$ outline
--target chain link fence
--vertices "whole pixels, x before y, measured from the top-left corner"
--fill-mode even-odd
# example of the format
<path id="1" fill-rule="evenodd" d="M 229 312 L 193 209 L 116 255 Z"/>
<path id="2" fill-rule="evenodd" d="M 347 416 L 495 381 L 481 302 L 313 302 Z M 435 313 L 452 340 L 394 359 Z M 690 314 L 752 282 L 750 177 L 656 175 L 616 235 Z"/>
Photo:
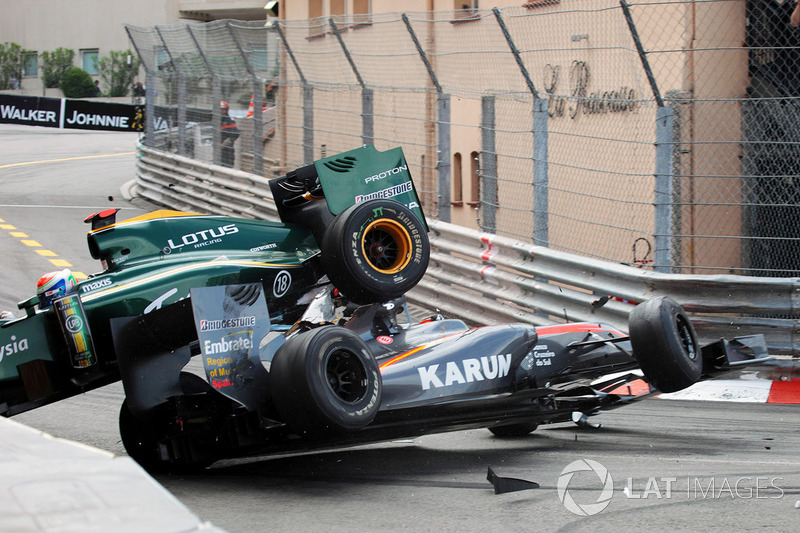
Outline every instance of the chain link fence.
<path id="1" fill-rule="evenodd" d="M 560 250 L 666 272 L 800 276 L 800 121 L 799 31 L 788 25 L 793 2 L 776 0 L 549 0 L 505 8 L 378 14 L 258 23 L 231 21 L 127 29 L 147 72 L 145 145 L 212 162 L 221 162 L 220 99 L 228 102 L 241 134 L 236 144 L 236 168 L 268 177 L 363 144 L 374 143 L 380 150 L 402 145 L 428 217 Z"/>

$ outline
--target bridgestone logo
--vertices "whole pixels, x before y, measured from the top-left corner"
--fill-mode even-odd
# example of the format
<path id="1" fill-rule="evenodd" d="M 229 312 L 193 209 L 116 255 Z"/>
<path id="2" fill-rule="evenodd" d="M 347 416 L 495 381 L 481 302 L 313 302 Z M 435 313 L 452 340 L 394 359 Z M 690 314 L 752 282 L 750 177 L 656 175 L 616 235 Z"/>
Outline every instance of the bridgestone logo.
<path id="1" fill-rule="evenodd" d="M 359 203 L 375 199 L 383 199 L 390 198 L 412 191 L 413 186 L 412 182 L 408 181 L 401 184 L 377 191 L 369 194 L 356 196 L 355 203 Z"/>
<path id="2" fill-rule="evenodd" d="M 200 331 L 215 331 L 228 328 L 253 327 L 255 326 L 255 316 L 248 316 L 242 317 L 228 319 L 214 320 L 201 320 L 200 325 Z"/>

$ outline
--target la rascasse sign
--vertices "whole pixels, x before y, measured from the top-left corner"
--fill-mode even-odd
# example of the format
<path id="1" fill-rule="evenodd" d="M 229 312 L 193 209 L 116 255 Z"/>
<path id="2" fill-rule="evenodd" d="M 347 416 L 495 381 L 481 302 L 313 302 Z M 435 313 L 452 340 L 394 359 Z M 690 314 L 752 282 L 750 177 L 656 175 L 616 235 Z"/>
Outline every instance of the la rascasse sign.
<path id="1" fill-rule="evenodd" d="M 143 106 L 68 99 L 7 95 L 0 95 L 0 123 L 20 124 L 69 129 L 83 129 L 117 131 L 138 131 L 142 129 Z"/>
<path id="2" fill-rule="evenodd" d="M 593 115 L 598 115 L 635 112 L 638 106 L 637 96 L 634 89 L 624 86 L 611 89 L 594 90 L 590 88 L 592 80 L 589 65 L 582 61 L 573 61 L 570 66 L 568 79 L 565 84 L 561 77 L 561 65 L 546 65 L 543 74 L 545 91 L 548 96 L 548 110 L 550 117 L 562 117 L 567 116 L 575 120 L 580 114 Z"/>

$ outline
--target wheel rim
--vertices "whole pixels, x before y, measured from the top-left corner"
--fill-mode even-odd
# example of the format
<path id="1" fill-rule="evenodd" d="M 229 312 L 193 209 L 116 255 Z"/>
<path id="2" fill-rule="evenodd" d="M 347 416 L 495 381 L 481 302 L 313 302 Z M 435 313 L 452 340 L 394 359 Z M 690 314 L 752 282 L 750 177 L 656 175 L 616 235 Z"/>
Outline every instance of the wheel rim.
<path id="1" fill-rule="evenodd" d="M 677 328 L 680 339 L 684 349 L 691 360 L 696 360 L 697 356 L 697 350 L 691 331 L 689 324 L 686 318 L 681 315 L 677 315 Z"/>
<path id="2" fill-rule="evenodd" d="M 410 260 L 411 240 L 409 235 L 403 226 L 393 220 L 378 220 L 368 225 L 364 232 L 364 236 L 362 240 L 362 252 L 373 268 L 384 274 L 394 274 L 404 269 Z"/>
<path id="3" fill-rule="evenodd" d="M 356 354 L 345 350 L 337 350 L 330 355 L 326 367 L 326 375 L 329 387 L 335 395 L 343 401 L 351 404 L 359 401 L 367 394 L 368 382 L 366 370 Z"/>

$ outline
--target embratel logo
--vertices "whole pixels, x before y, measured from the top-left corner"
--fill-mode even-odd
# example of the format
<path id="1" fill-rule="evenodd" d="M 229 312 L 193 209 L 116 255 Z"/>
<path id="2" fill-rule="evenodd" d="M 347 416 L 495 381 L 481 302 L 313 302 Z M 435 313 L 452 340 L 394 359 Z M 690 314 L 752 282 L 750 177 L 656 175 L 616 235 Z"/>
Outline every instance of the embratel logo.
<path id="1" fill-rule="evenodd" d="M 613 480 L 607 469 L 601 464 L 595 461 L 587 459 L 583 459 L 572 462 L 565 467 L 558 479 L 557 486 L 558 497 L 567 510 L 579 516 L 591 516 L 602 512 L 610 503 L 613 493 Z M 594 472 L 600 480 L 602 487 L 600 494 L 595 503 L 581 504 L 577 503 L 570 494 L 569 485 L 575 474 L 581 472 Z"/>

